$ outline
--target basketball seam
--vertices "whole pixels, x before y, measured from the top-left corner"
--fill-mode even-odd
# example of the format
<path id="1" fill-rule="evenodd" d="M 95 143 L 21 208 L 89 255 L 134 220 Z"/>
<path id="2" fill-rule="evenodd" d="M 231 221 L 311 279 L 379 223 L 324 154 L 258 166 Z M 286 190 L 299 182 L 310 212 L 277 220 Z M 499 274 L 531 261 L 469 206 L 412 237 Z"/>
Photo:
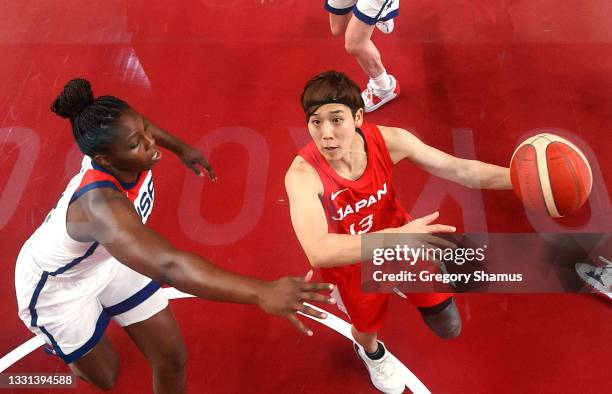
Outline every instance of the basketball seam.
<path id="1" fill-rule="evenodd" d="M 570 161 L 568 156 L 562 151 L 560 151 L 561 155 L 563 159 L 567 164 L 572 176 L 575 189 L 576 193 L 576 196 L 581 197 L 580 188 L 578 182 L 578 178 L 576 170 L 572 162 Z M 575 205 L 577 206 L 572 207 L 572 211 L 573 211 L 580 207 L 580 205 Z M 565 144 L 568 148 L 572 150 L 572 152 L 576 153 L 574 149 L 573 149 L 569 146 Z M 554 191 L 553 194 L 554 196 Z"/>
<path id="2" fill-rule="evenodd" d="M 546 195 L 544 191 L 545 187 L 542 182 L 542 178 L 540 175 L 540 170 L 536 171 L 540 187 L 540 191 L 542 195 L 547 212 L 549 216 L 554 217 L 560 216 L 555 202 L 554 195 L 552 188 L 552 183 L 550 179 L 550 172 L 548 166 L 547 154 L 548 148 L 551 144 L 547 144 L 544 148 L 542 154 L 544 159 L 543 168 L 546 172 L 546 177 L 548 185 L 552 199 L 552 206 L 553 207 L 549 206 L 549 202 L 546 198 Z M 539 151 L 535 145 L 534 148 L 536 151 L 536 168 L 539 168 Z"/>

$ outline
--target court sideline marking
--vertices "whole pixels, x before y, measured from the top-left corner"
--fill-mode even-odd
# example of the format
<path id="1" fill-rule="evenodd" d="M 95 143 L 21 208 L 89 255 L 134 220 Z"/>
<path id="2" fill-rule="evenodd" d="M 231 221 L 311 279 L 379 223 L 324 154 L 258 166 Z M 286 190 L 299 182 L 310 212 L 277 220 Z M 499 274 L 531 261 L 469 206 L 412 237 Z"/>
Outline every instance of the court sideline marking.
<path id="1" fill-rule="evenodd" d="M 45 343 L 42 338 L 35 336 L 22 344 L 4 356 L 0 360 L 0 373 L 5 371 L 9 367 Z M 301 314 L 328 327 L 353 342 L 353 339 L 349 323 L 329 312 L 307 303 L 304 304 L 316 310 L 326 313 L 327 319 L 320 319 L 298 312 Z M 394 357 L 400 365 L 404 381 L 407 387 L 415 394 L 431 394 L 424 384 L 402 363 Z M 176 299 L 194 297 L 193 295 L 179 291 L 174 288 L 163 288 L 164 293 L 169 300 Z"/>

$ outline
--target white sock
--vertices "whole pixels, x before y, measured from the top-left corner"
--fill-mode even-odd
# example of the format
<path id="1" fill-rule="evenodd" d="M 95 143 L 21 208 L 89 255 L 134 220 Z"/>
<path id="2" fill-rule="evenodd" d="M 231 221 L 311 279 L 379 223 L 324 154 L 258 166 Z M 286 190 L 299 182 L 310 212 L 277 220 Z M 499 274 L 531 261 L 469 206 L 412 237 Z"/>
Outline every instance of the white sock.
<path id="1" fill-rule="evenodd" d="M 389 90 L 391 87 L 391 80 L 389 76 L 386 72 L 387 71 L 383 71 L 383 73 L 378 76 L 374 78 L 370 78 L 370 81 L 374 88 L 378 90 Z"/>

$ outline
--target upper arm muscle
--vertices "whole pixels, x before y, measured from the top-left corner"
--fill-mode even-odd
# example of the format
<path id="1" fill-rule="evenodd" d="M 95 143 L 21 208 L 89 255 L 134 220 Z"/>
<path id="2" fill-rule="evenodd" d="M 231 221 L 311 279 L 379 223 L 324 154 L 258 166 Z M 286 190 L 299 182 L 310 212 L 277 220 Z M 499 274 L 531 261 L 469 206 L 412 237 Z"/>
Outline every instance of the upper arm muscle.
<path id="1" fill-rule="evenodd" d="M 313 169 L 306 164 L 300 157 L 296 159 L 287 173 L 285 179 L 285 184 L 289 199 L 290 205 L 290 214 L 293 227 L 299 241 L 308 257 L 312 261 L 317 252 L 317 247 L 320 245 L 319 240 L 328 233 L 327 222 L 324 210 L 320 200 L 319 195 L 323 192 L 321 183 Z"/>
<path id="2" fill-rule="evenodd" d="M 431 146 L 424 143 L 413 134 L 403 129 L 387 127 L 380 127 L 383 137 L 392 160 L 394 164 L 404 159 L 409 159 L 417 165 L 434 175 L 447 179 L 454 180 L 457 164 L 457 158 Z"/>
<path id="3" fill-rule="evenodd" d="M 117 192 L 102 190 L 91 190 L 86 202 L 88 213 L 90 217 L 90 233 L 92 237 L 106 248 L 109 253 L 123 264 L 155 280 L 162 281 L 164 273 L 164 264 L 171 262 L 175 250 L 165 238 L 143 224 L 130 201 Z"/>

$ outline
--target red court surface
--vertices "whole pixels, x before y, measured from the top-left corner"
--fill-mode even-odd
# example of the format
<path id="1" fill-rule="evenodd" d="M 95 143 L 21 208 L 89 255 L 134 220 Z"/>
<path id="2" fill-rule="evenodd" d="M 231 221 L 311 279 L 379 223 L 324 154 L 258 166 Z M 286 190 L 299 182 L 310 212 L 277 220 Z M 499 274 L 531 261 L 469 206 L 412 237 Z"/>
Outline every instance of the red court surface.
<path id="1" fill-rule="evenodd" d="M 367 81 L 355 61 L 343 51 L 343 39 L 332 39 L 322 1 L 277 0 L 264 6 L 257 0 L 155 2 L 136 0 L 79 1 L 0 1 L 0 250 L 4 273 L 0 279 L 1 357 L 32 336 L 17 316 L 13 280 L 14 262 L 20 247 L 53 206 L 81 161 L 67 122 L 50 113 L 48 105 L 68 80 L 79 75 L 91 79 L 96 95 L 111 94 L 122 97 L 161 126 L 203 149 L 221 178 L 215 185 L 190 173 L 168 152 L 156 168 L 156 206 L 149 225 L 170 239 L 175 245 L 198 253 L 231 270 L 263 278 L 305 273 L 309 265 L 292 231 L 282 177 L 297 150 L 308 138 L 298 98 L 308 78 L 329 68 L 345 71 L 362 85 Z M 400 98 L 365 118 L 373 123 L 410 128 L 427 143 L 456 154 L 506 166 L 517 143 L 543 128 L 569 138 L 584 150 L 593 167 L 594 189 L 588 204 L 572 217 L 554 221 L 526 212 L 511 191 L 471 192 L 432 178 L 407 162 L 397 168 L 396 187 L 402 202 L 415 217 L 440 209 L 442 221 L 468 232 L 611 232 L 612 210 L 608 191 L 612 186 L 612 23 L 612 3 L 606 0 L 509 0 L 403 1 L 393 35 L 373 34 L 387 68 L 403 85 Z M 609 393 L 612 317 L 612 304 L 590 294 L 544 294 L 536 295 L 457 295 L 464 324 L 460 338 L 443 342 L 428 331 L 411 304 L 394 297 L 381 337 L 392 351 L 434 393 Z M 186 299 L 171 302 L 189 351 L 187 390 L 193 393 L 374 393 L 368 375 L 345 338 L 313 321 L 314 338 L 302 337 L 287 321 L 269 317 L 255 308 Z M 121 373 L 114 391 L 120 393 L 151 392 L 150 371 L 143 357 L 122 330 L 112 323 L 107 332 L 121 358 Z M 68 372 L 62 362 L 38 349 L 9 368 L 7 372 Z M 77 389 L 52 391 L 88 393 L 98 391 L 81 381 Z"/>

